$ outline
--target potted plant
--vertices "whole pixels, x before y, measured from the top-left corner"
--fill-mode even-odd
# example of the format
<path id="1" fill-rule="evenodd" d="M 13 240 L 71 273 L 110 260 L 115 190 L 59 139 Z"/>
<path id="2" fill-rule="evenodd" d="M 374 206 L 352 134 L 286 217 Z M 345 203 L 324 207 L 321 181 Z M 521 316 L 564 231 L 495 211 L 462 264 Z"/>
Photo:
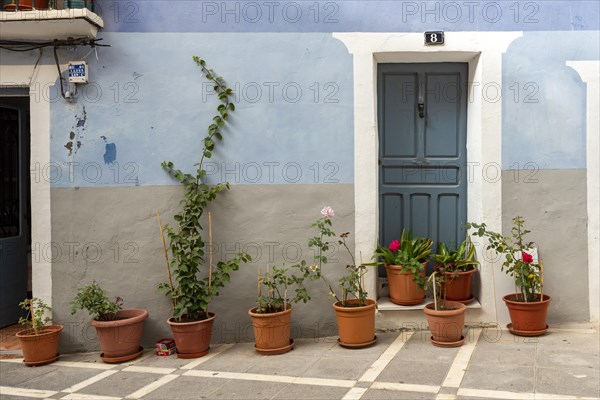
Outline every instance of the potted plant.
<path id="1" fill-rule="evenodd" d="M 19 318 L 19 324 L 26 326 L 27 328 L 16 333 L 16 336 L 19 340 L 24 359 L 24 363 L 28 366 L 37 366 L 52 363 L 58 359 L 58 347 L 60 339 L 60 334 L 64 327 L 61 325 L 46 325 L 51 319 L 47 316 L 47 312 L 51 312 L 51 308 L 39 298 L 24 299 L 19 305 L 24 310 L 28 312 L 27 316 Z"/>
<path id="2" fill-rule="evenodd" d="M 425 292 L 424 287 L 427 258 L 431 252 L 432 244 L 431 239 L 417 237 L 413 238 L 411 233 L 403 230 L 401 236 L 400 241 L 396 240 L 392 241 L 388 247 L 378 246 L 373 255 L 373 259 L 380 259 L 384 261 L 375 264 L 383 264 L 385 265 L 389 289 L 389 297 L 391 302 L 400 305 L 414 305 L 422 303 L 425 298 Z"/>
<path id="3" fill-rule="evenodd" d="M 240 263 L 250 261 L 248 254 L 238 254 L 232 260 L 219 262 L 213 267 L 211 249 L 209 249 L 207 271 L 203 273 L 200 268 L 205 261 L 205 246 L 201 219 L 206 209 L 218 194 L 229 188 L 229 183 L 219 183 L 215 185 L 208 185 L 206 181 L 207 172 L 204 166 L 204 161 L 210 159 L 217 143 L 223 139 L 221 129 L 235 109 L 234 104 L 229 101 L 234 92 L 227 87 L 223 79 L 207 68 L 204 60 L 194 55 L 193 59 L 207 79 L 211 80 L 220 101 L 216 113 L 204 139 L 201 157 L 194 174 L 185 173 L 175 168 L 172 162 L 163 162 L 162 167 L 172 177 L 181 183 L 185 193 L 182 202 L 182 210 L 174 216 L 177 227 L 168 226 L 163 227 L 157 214 L 158 221 L 161 226 L 161 233 L 169 281 L 158 286 L 172 300 L 173 316 L 166 321 L 171 326 L 179 358 L 191 358 L 200 357 L 208 353 L 215 314 L 208 311 L 211 300 L 219 294 L 219 290 L 230 280 L 230 273 L 239 269 Z M 165 231 L 169 239 L 170 261 L 164 237 Z M 209 212 L 209 231 L 211 225 Z"/>
<path id="4" fill-rule="evenodd" d="M 272 267 L 271 271 L 261 276 L 261 269 L 258 270 L 258 294 L 256 307 L 249 310 L 249 314 L 252 320 L 255 339 L 255 348 L 258 353 L 269 355 L 283 354 L 293 349 L 294 341 L 290 337 L 290 329 L 292 309 L 292 304 L 301 301 L 306 302 L 311 299 L 303 283 L 305 278 L 311 274 L 303 260 L 302 262 L 292 267 L 298 269 L 301 274 L 297 275 L 291 274 L 287 268 Z M 289 298 L 289 292 L 295 286 L 295 294 L 293 298 Z M 266 296 L 262 292 L 262 286 L 266 286 Z"/>
<path id="5" fill-rule="evenodd" d="M 442 289 L 444 285 L 448 283 L 449 275 L 445 274 L 441 266 L 439 264 L 426 281 L 426 288 L 432 288 L 434 302 L 425 305 L 424 312 L 427 316 L 428 325 L 432 334 L 431 340 L 434 345 L 441 347 L 454 347 L 461 346 L 464 341 L 463 331 L 466 305 L 460 302 L 448 301 L 445 297 L 446 291 Z"/>
<path id="6" fill-rule="evenodd" d="M 131 360 L 142 354 L 143 349 L 140 345 L 144 326 L 144 321 L 148 316 L 148 312 L 143 309 L 122 309 L 122 300 L 119 296 L 113 301 L 109 300 L 105 291 L 94 280 L 92 283 L 79 289 L 71 303 L 72 307 L 71 314 L 75 314 L 79 310 L 86 309 L 92 318 L 91 325 L 95 327 L 99 343 L 102 350 L 100 357 L 105 363 L 117 363 Z"/>
<path id="7" fill-rule="evenodd" d="M 322 279 L 326 284 L 331 295 L 336 301 L 333 305 L 336 315 L 339 337 L 338 342 L 342 347 L 353 348 L 363 348 L 376 343 L 377 339 L 375 335 L 375 320 L 376 302 L 372 299 L 367 298 L 368 294 L 364 287 L 364 275 L 366 271 L 366 265 L 357 265 L 355 259 L 346 242 L 350 232 L 342 233 L 339 237 L 338 243 L 346 250 L 350 256 L 352 263 L 346 266 L 346 273 L 338 280 L 338 285 L 341 290 L 341 295 L 338 295 L 322 272 L 322 265 L 328 262 L 325 252 L 329 250 L 330 243 L 324 239 L 336 236 L 332 229 L 331 219 L 334 215 L 334 210 L 330 207 L 326 207 L 321 210 L 322 217 L 311 226 L 319 229 L 319 234 L 309 239 L 308 246 L 317 248 L 317 254 L 315 258 L 316 263 L 309 268 L 314 273 L 313 278 Z"/>
<path id="8" fill-rule="evenodd" d="M 6 11 L 14 11 L 17 9 L 17 5 L 16 1 L 18 2 L 18 7 L 19 11 L 26 11 L 34 9 L 41 9 L 39 10 L 45 9 L 44 10 L 49 8 L 49 0 L 14 0 L 11 3 L 4 5 L 3 10 Z"/>
<path id="9" fill-rule="evenodd" d="M 449 248 L 442 242 L 438 243 L 438 248 L 437 253 L 431 256 L 437 264 L 436 268 L 445 278 L 441 284 L 441 290 L 444 294 L 444 298 L 451 301 L 455 301 L 467 304 L 474 300 L 472 292 L 472 279 L 479 263 L 475 258 L 476 254 L 475 249 L 469 237 L 455 250 Z"/>
<path id="10" fill-rule="evenodd" d="M 524 336 L 538 336 L 544 334 L 547 330 L 547 313 L 551 297 L 543 293 L 543 267 L 542 263 L 535 262 L 531 253 L 535 242 L 526 242 L 524 237 L 531 231 L 524 229 L 525 220 L 520 216 L 516 216 L 513 220 L 510 237 L 488 230 L 485 224 L 468 223 L 466 228 L 474 228 L 473 234 L 479 237 L 485 237 L 488 241 L 487 249 L 491 249 L 503 257 L 501 269 L 513 278 L 515 286 L 515 293 L 503 296 L 503 300 L 508 308 L 511 321 L 508 327 L 512 334 Z"/>

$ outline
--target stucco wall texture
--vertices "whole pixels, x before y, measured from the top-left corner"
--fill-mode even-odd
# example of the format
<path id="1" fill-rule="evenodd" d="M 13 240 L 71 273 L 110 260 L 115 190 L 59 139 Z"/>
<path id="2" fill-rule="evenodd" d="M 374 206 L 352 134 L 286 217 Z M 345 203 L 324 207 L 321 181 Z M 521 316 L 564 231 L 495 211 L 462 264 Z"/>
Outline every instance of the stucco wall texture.
<path id="1" fill-rule="evenodd" d="M 172 215 L 177 211 L 182 192 L 178 186 L 146 186 L 141 187 L 60 189 L 52 189 L 52 246 L 42 246 L 38 255 L 52 257 L 54 319 L 65 325 L 65 332 L 62 336 L 62 348 L 69 351 L 96 348 L 95 330 L 89 326 L 89 316 L 83 310 L 71 317 L 69 303 L 78 288 L 95 280 L 113 296 L 123 297 L 125 308 L 146 308 L 150 315 L 146 322 L 144 345 L 152 345 L 158 338 L 171 336 L 166 321 L 170 316 L 170 300 L 156 289 L 157 284 L 168 280 L 156 213 L 160 209 L 163 224 L 172 222 Z M 255 306 L 257 290 L 257 268 L 266 269 L 272 265 L 290 267 L 303 259 L 312 264 L 315 252 L 307 246 L 308 238 L 317 232 L 309 225 L 320 217 L 320 209 L 327 204 L 335 210 L 334 229 L 336 233 L 353 232 L 354 223 L 353 185 L 237 185 L 221 195 L 210 208 L 213 221 L 214 262 L 231 257 L 239 251 L 247 251 L 253 258 L 253 262 L 244 265 L 232 275 L 232 280 L 211 303 L 209 311 L 217 313 L 214 336 L 214 342 L 254 341 L 248 310 Z M 330 336 L 336 334 L 335 318 L 331 299 L 323 281 L 308 283 L 311 302 L 296 304 L 293 314 L 293 332 L 296 337 Z M 333 262 L 325 267 L 326 275 L 331 282 L 337 282 L 350 258 L 335 245 L 328 257 Z M 206 240 L 208 244 L 208 229 L 205 223 Z"/>
<path id="2" fill-rule="evenodd" d="M 512 218 L 518 215 L 525 219 L 527 229 L 532 232 L 526 237 L 538 245 L 540 258 L 543 260 L 545 272 L 545 292 L 552 297 L 549 310 L 549 323 L 584 321 L 589 320 L 589 310 L 587 229 L 586 170 L 574 170 L 539 170 L 524 180 L 523 171 L 505 171 L 502 175 L 502 199 L 503 229 L 504 235 L 509 235 L 512 224 Z"/>

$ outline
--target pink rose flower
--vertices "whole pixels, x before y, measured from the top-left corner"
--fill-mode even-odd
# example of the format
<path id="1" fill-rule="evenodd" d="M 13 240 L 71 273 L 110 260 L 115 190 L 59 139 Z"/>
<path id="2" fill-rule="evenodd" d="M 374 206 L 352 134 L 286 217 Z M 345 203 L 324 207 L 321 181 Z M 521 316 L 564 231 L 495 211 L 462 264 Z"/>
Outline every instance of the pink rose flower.
<path id="1" fill-rule="evenodd" d="M 392 252 L 397 252 L 400 247 L 400 244 L 398 240 L 395 240 L 390 243 L 389 248 Z"/>
<path id="2" fill-rule="evenodd" d="M 321 214 L 323 218 L 328 219 L 329 219 L 334 216 L 334 211 L 331 207 L 327 206 L 321 210 Z"/>
<path id="3" fill-rule="evenodd" d="M 522 258 L 523 262 L 527 263 L 528 264 L 533 262 L 533 256 L 525 252 L 522 252 Z"/>

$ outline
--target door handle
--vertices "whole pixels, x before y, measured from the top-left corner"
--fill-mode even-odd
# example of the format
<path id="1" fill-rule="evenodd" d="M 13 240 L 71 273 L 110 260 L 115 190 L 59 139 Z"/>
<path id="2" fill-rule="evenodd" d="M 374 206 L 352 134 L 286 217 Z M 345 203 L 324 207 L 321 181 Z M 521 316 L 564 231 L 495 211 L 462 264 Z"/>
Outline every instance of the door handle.
<path id="1" fill-rule="evenodd" d="M 424 110 L 424 106 L 425 106 L 423 102 L 419 102 L 418 104 L 418 108 L 419 116 L 420 118 L 424 118 L 425 115 Z"/>

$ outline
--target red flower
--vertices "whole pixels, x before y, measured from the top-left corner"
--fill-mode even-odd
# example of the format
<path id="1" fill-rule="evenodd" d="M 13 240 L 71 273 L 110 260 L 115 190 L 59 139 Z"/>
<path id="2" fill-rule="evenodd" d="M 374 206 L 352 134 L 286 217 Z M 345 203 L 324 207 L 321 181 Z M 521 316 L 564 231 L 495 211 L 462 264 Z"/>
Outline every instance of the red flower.
<path id="1" fill-rule="evenodd" d="M 389 248 L 392 252 L 397 252 L 400 246 L 400 244 L 398 240 L 395 240 L 390 243 Z"/>
<path id="2" fill-rule="evenodd" d="M 525 252 L 522 252 L 522 258 L 523 262 L 527 263 L 528 264 L 533 262 L 533 257 L 532 255 Z"/>

